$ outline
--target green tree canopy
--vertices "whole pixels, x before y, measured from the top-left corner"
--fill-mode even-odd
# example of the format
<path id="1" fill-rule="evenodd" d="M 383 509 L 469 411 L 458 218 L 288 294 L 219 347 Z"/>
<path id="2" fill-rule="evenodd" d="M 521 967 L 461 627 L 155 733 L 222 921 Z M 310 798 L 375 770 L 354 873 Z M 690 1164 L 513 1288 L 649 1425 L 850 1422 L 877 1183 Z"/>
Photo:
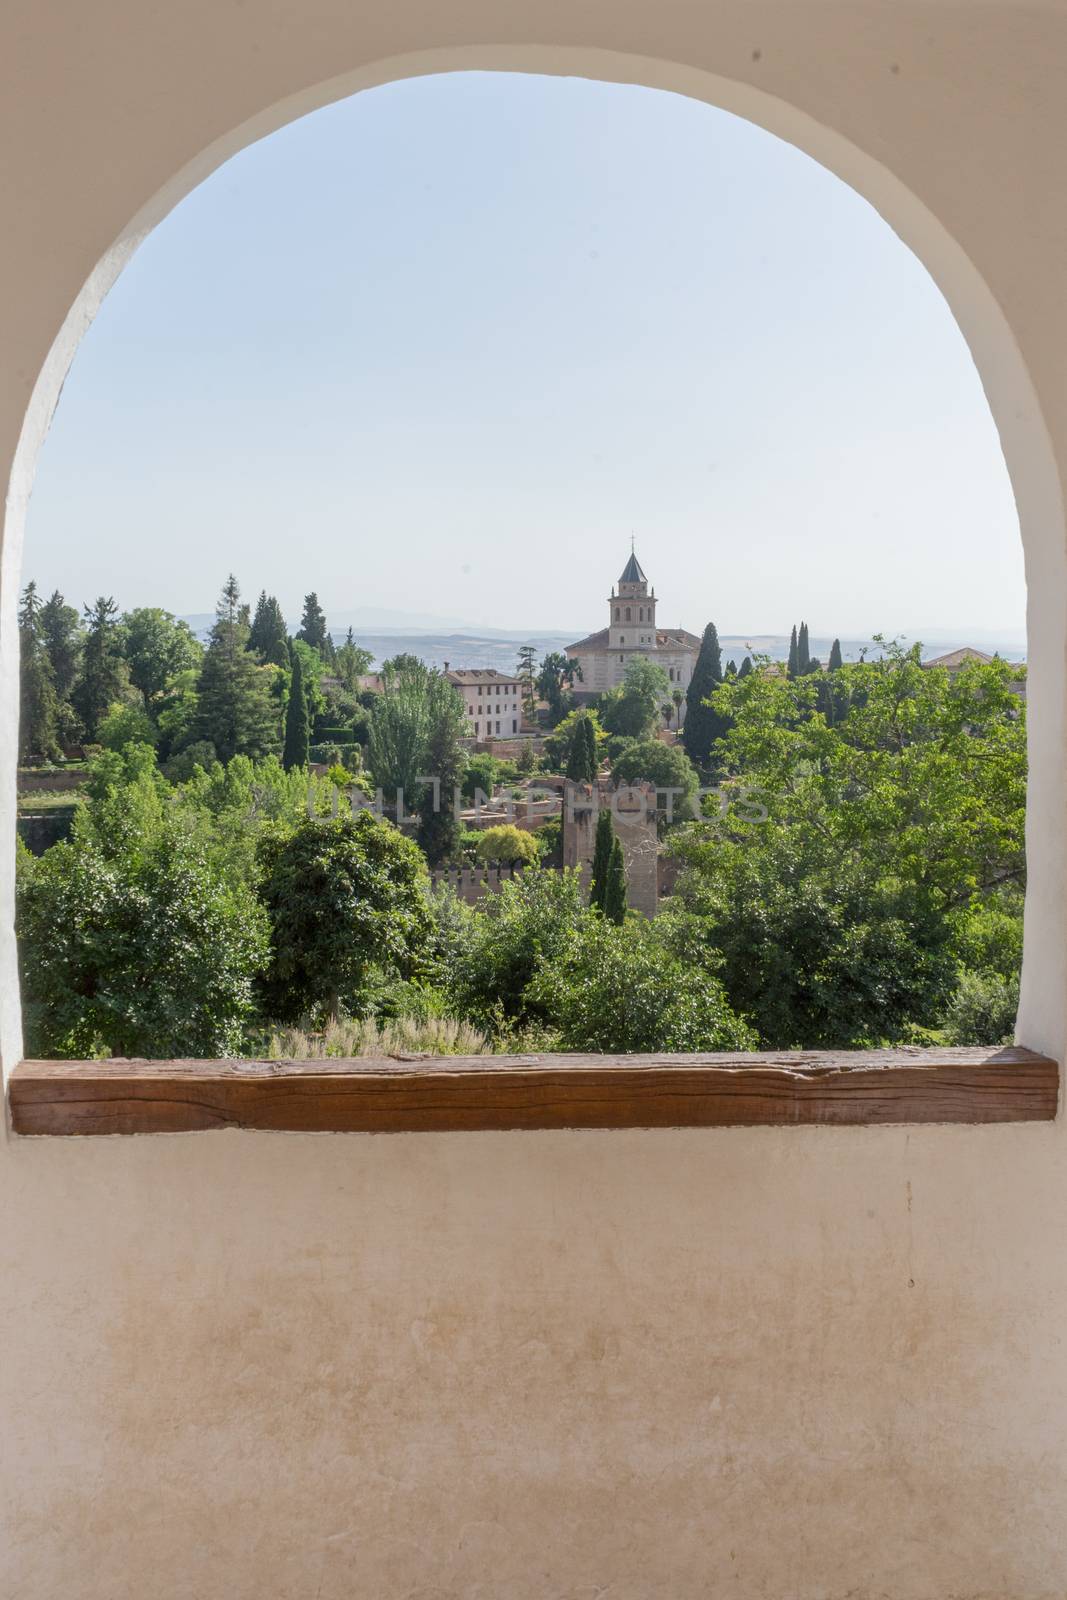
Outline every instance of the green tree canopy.
<path id="1" fill-rule="evenodd" d="M 302 640 L 322 654 L 328 638 L 328 633 L 325 613 L 320 606 L 317 594 L 312 592 L 305 596 L 301 624 L 296 637 Z"/>
<path id="2" fill-rule="evenodd" d="M 626 666 L 622 685 L 602 696 L 599 709 L 601 722 L 608 733 L 630 738 L 643 738 L 649 735 L 657 725 L 663 704 L 669 699 L 669 679 L 664 669 L 644 655 L 636 655 Z"/>
<path id="3" fill-rule="evenodd" d="M 921 666 L 917 652 L 890 645 L 882 660 L 844 665 L 835 675 L 848 697 L 847 710 L 834 725 L 818 709 L 820 682 L 813 676 L 791 679 L 760 671 L 721 690 L 735 724 L 723 743 L 728 771 L 750 791 L 750 802 L 680 831 L 684 869 L 676 900 L 696 921 L 703 943 L 724 953 L 724 978 L 734 1006 L 752 1016 L 766 1047 L 853 1047 L 898 1042 L 914 1028 L 935 1026 L 954 988 L 964 934 L 979 907 L 1022 882 L 1026 758 L 1024 703 L 1011 692 L 1012 669 L 1004 663 L 970 665 L 954 676 Z"/>
<path id="4" fill-rule="evenodd" d="M 112 705 L 124 697 L 128 679 L 122 656 L 122 638 L 117 606 L 112 598 L 100 596 L 92 606 L 85 608 L 86 632 L 82 650 L 81 673 L 72 694 L 72 702 L 89 741 L 96 742 L 100 723 L 107 715 Z"/>
<path id="5" fill-rule="evenodd" d="M 175 679 L 188 670 L 200 667 L 204 650 L 187 624 L 161 608 L 149 607 L 132 610 L 122 616 L 122 647 L 132 685 L 141 693 L 145 710 L 151 711 L 173 685 Z"/>
<path id="6" fill-rule="evenodd" d="M 53 668 L 45 642 L 42 621 L 43 607 L 34 582 L 30 582 L 22 594 L 19 611 L 20 687 L 19 761 L 34 759 L 54 760 L 61 756 L 58 734 L 59 713 Z"/>
<path id="7" fill-rule="evenodd" d="M 694 795 L 698 785 L 697 775 L 683 748 L 677 745 L 668 745 L 657 739 L 628 741 L 620 748 L 613 763 L 612 775 L 616 784 L 653 786 L 662 800 L 662 807 L 666 808 L 665 790 L 674 792 L 670 809 L 675 819 L 688 813 L 687 801 Z"/>
<path id="8" fill-rule="evenodd" d="M 538 843 L 533 834 L 512 824 L 500 824 L 483 831 L 478 841 L 477 852 L 479 858 L 487 862 L 526 863 L 538 860 L 540 853 Z"/>
<path id="9" fill-rule="evenodd" d="M 283 668 L 288 668 L 290 657 L 287 626 L 279 602 L 275 596 L 268 596 L 265 591 L 261 591 L 246 642 L 246 648 L 258 655 L 261 661 Z"/>
<path id="10" fill-rule="evenodd" d="M 261 894 L 271 920 L 271 962 L 263 984 L 268 1014 L 281 1020 L 296 1020 L 305 1013 L 335 1018 L 343 1011 L 357 1016 L 365 1009 L 375 973 L 407 978 L 417 971 L 431 932 L 425 864 L 417 846 L 391 825 L 364 811 L 353 817 L 306 820 L 287 835 L 265 836 L 261 854 L 263 878 Z"/>

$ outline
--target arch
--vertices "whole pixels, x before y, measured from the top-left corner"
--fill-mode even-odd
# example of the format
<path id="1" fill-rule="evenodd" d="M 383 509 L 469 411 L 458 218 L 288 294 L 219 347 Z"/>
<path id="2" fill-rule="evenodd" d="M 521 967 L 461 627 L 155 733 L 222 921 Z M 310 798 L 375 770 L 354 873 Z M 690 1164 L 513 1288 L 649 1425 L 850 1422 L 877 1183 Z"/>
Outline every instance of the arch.
<path id="1" fill-rule="evenodd" d="M 699 66 L 592 46 L 467 44 L 389 56 L 284 96 L 214 140 L 143 201 L 92 271 L 62 322 L 34 383 L 11 466 L 0 558 L 0 593 L 4 624 L 0 653 L 0 726 L 12 728 L 17 714 L 17 635 L 13 625 L 28 501 L 39 453 L 69 365 L 102 300 L 142 240 L 183 197 L 238 151 L 308 113 L 367 88 L 422 75 L 472 69 L 576 76 L 667 90 L 739 115 L 797 147 L 839 177 L 870 203 L 926 267 L 945 297 L 972 353 L 998 430 L 1019 512 L 1028 587 L 1028 697 L 1031 709 L 1030 776 L 1027 800 L 1028 882 L 1019 1035 L 1025 1043 L 1062 1056 L 1067 1028 L 1067 835 L 1062 825 L 1062 796 L 1067 778 L 1067 715 L 1064 662 L 1067 658 L 1067 622 L 1061 597 L 1067 590 L 1063 495 L 1053 446 L 1033 381 L 1011 325 L 983 276 L 957 239 L 921 197 L 869 150 L 793 101 Z M 13 877 L 9 852 L 0 886 L 0 1059 L 6 1070 L 22 1051 L 12 911 Z M 13 833 L 15 780 L 11 772 L 0 795 L 0 823 Z"/>

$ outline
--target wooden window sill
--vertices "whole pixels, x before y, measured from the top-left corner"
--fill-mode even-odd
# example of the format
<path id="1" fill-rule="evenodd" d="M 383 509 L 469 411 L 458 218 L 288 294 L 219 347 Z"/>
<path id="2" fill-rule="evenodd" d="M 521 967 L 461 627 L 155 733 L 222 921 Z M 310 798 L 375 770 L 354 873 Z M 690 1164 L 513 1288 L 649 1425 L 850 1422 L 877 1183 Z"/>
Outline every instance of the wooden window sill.
<path id="1" fill-rule="evenodd" d="M 9 1095 L 13 1129 L 22 1135 L 81 1135 L 186 1132 L 227 1127 L 273 1131 L 382 1132 L 831 1125 L 972 1124 L 1053 1120 L 1057 1112 L 1059 1076 L 1057 1062 L 1024 1048 L 907 1049 L 863 1052 L 799 1052 L 692 1055 L 560 1055 L 338 1059 L 334 1060 L 24 1061 L 12 1072 Z"/>

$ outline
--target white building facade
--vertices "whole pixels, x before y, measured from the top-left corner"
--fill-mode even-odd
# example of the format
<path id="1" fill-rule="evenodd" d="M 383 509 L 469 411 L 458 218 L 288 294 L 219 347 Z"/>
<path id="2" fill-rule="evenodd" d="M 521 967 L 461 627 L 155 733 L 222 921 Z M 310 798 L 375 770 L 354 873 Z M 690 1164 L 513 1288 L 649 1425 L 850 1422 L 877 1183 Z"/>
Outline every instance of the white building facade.
<path id="1" fill-rule="evenodd" d="M 662 629 L 656 622 L 657 599 L 633 551 L 608 600 L 609 612 L 608 626 L 565 648 L 567 657 L 577 663 L 582 678 L 573 686 L 576 698 L 590 697 L 622 684 L 629 662 L 636 656 L 646 656 L 666 671 L 671 690 L 680 690 L 683 696 L 690 683 L 700 645 L 699 637 L 681 628 Z M 679 720 L 684 721 L 684 699 L 679 707 Z"/>
<path id="2" fill-rule="evenodd" d="M 496 737 L 514 737 L 520 733 L 522 719 L 521 684 L 519 678 L 506 676 L 493 669 L 451 669 L 446 665 L 445 676 L 458 690 L 464 702 L 469 736 L 479 740 Z"/>

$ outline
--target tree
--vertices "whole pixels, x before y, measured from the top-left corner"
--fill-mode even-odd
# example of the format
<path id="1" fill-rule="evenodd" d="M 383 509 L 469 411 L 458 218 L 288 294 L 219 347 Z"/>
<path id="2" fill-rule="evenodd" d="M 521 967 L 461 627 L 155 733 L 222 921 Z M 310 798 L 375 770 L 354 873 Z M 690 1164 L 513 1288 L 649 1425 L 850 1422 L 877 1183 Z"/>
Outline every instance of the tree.
<path id="1" fill-rule="evenodd" d="M 619 926 L 624 922 L 626 913 L 626 877 L 623 851 L 621 842 L 617 836 L 613 841 L 608 867 L 603 906 L 603 913 L 607 921 Z"/>
<path id="2" fill-rule="evenodd" d="M 717 1051 L 754 1049 L 755 1033 L 732 1011 L 720 980 L 706 969 L 681 960 L 661 936 L 657 925 L 638 918 L 620 927 L 600 918 L 590 919 L 579 937 L 570 938 L 542 965 L 528 989 L 529 1001 L 547 1013 L 559 1033 L 559 1049 L 602 1052 Z"/>
<path id="3" fill-rule="evenodd" d="M 837 671 L 843 664 L 841 647 L 839 638 L 835 638 L 832 644 L 828 661 L 828 671 Z"/>
<path id="4" fill-rule="evenodd" d="M 575 662 L 560 652 L 550 652 L 543 659 L 537 681 L 538 692 L 548 705 L 549 719 L 552 726 L 560 722 L 566 711 L 565 689 L 573 684 L 578 668 Z"/>
<path id="5" fill-rule="evenodd" d="M 41 1056 L 90 1057 L 105 1054 L 154 1058 L 239 1055 L 253 1007 L 253 979 L 267 958 L 266 919 L 248 887 L 213 862 L 204 827 L 166 803 L 150 750 L 134 745 L 125 759 L 109 753 L 103 760 L 116 782 L 99 777 L 96 793 L 76 817 L 73 835 L 19 871 L 17 916 L 28 1049 Z"/>
<path id="6" fill-rule="evenodd" d="M 530 983 L 544 962 L 560 952 L 570 938 L 579 936 L 589 917 L 583 908 L 579 875 L 573 871 L 553 871 L 532 865 L 501 885 L 499 892 L 485 897 L 477 915 L 471 921 L 468 940 L 456 954 L 448 975 L 451 998 L 458 1011 L 485 1027 L 499 1028 L 502 1018 L 506 1027 L 550 1023 L 551 1003 L 530 992 Z"/>
<path id="7" fill-rule="evenodd" d="M 536 665 L 535 647 L 530 643 L 520 647 L 517 660 L 517 675 L 520 681 L 523 712 L 528 721 L 532 722 L 536 711 Z"/>
<path id="8" fill-rule="evenodd" d="M 537 760 L 531 739 L 524 739 L 521 745 L 516 763 L 518 771 L 526 777 L 536 770 Z"/>
<path id="9" fill-rule="evenodd" d="M 811 669 L 811 663 L 808 628 L 806 622 L 801 622 L 797 638 L 797 666 L 796 675 L 806 675 Z"/>
<path id="10" fill-rule="evenodd" d="M 636 655 L 626 666 L 622 685 L 602 696 L 600 707 L 600 720 L 609 733 L 625 737 L 641 738 L 651 733 L 658 723 L 661 709 L 669 694 L 669 681 L 665 670 L 644 655 Z"/>
<path id="11" fill-rule="evenodd" d="M 191 731 L 193 739 L 213 743 L 221 761 L 227 762 L 239 754 L 255 759 L 277 750 L 279 726 L 278 709 L 271 697 L 272 670 L 258 665 L 246 648 L 247 630 L 240 620 L 239 587 L 232 574 L 224 588 L 216 612 L 216 618 L 197 684 L 198 707 Z"/>
<path id="12" fill-rule="evenodd" d="M 131 683 L 141 694 L 145 711 L 150 711 L 183 672 L 200 665 L 204 651 L 186 622 L 175 619 L 172 614 L 159 608 L 139 608 L 124 614 L 122 621 L 122 648 Z"/>
<path id="13" fill-rule="evenodd" d="M 682 733 L 682 742 L 689 758 L 699 768 L 707 767 L 713 746 L 726 729 L 723 719 L 711 703 L 711 697 L 722 681 L 721 653 L 716 627 L 713 622 L 706 626 L 686 697 L 686 715 Z"/>
<path id="14" fill-rule="evenodd" d="M 735 724 L 724 741 L 726 766 L 760 807 L 728 806 L 720 815 L 679 830 L 675 845 L 684 864 L 675 898 L 701 945 L 722 953 L 724 980 L 734 1008 L 752 1018 L 765 1048 L 857 1048 L 907 1040 L 916 1028 L 938 1027 L 955 989 L 977 911 L 1021 885 L 1024 876 L 1025 704 L 1011 691 L 1011 670 L 1005 663 L 975 664 L 954 675 L 922 667 L 917 653 L 891 644 L 879 661 L 846 664 L 833 675 L 842 692 L 842 715 L 833 725 L 818 708 L 821 674 L 791 680 L 761 671 L 722 689 Z"/>
<path id="15" fill-rule="evenodd" d="M 615 837 L 611 813 L 608 808 L 603 808 L 598 813 L 591 873 L 589 907 L 604 911 L 610 864 Z"/>
<path id="16" fill-rule="evenodd" d="M 53 669 L 43 636 L 42 617 L 43 608 L 34 583 L 30 582 L 23 593 L 19 613 L 20 683 L 19 757 L 22 762 L 31 758 L 57 760 L 61 754 L 58 738 L 58 706 Z"/>
<path id="17" fill-rule="evenodd" d="M 305 595 L 301 625 L 296 637 L 303 640 L 322 655 L 328 635 L 326 619 L 315 592 Z"/>
<path id="18" fill-rule="evenodd" d="M 374 976 L 409 978 L 417 972 L 431 932 L 425 865 L 417 846 L 390 824 L 364 810 L 353 816 L 307 819 L 289 833 L 267 834 L 261 847 L 262 897 L 271 922 L 271 957 L 262 988 L 268 1014 L 281 1020 L 297 1020 L 306 1014 L 335 1019 L 343 1012 L 358 1016 L 366 1008 Z"/>
<path id="19" fill-rule="evenodd" d="M 670 809 L 675 819 L 686 810 L 685 802 L 692 797 L 698 786 L 697 775 L 683 748 L 677 745 L 668 745 L 657 739 L 627 741 L 617 753 L 612 768 L 612 777 L 616 784 L 633 785 L 652 785 L 659 795 L 668 792 L 672 796 Z"/>
<path id="20" fill-rule="evenodd" d="M 540 852 L 538 843 L 531 832 L 519 828 L 513 824 L 504 824 L 487 828 L 480 836 L 477 848 L 479 858 L 488 862 L 501 862 L 510 864 L 534 862 L 539 858 Z"/>
<path id="21" fill-rule="evenodd" d="M 792 628 L 787 663 L 787 674 L 789 678 L 794 679 L 799 675 L 799 651 L 797 631 L 795 623 Z"/>
<path id="22" fill-rule="evenodd" d="M 458 847 L 460 828 L 457 803 L 467 761 L 466 752 L 461 742 L 466 732 L 466 716 L 463 700 L 454 686 L 442 673 L 434 671 L 429 674 L 427 685 L 427 709 L 428 727 L 421 774 L 432 781 L 423 784 L 414 804 L 419 818 L 418 841 L 432 867 L 453 854 Z"/>
<path id="23" fill-rule="evenodd" d="M 592 721 L 587 714 L 580 714 L 570 744 L 565 776 L 572 783 L 591 784 L 595 782 L 597 773 L 596 737 Z"/>
<path id="24" fill-rule="evenodd" d="M 285 668 L 289 667 L 289 656 L 288 629 L 277 598 L 261 591 L 246 642 L 246 648 L 258 655 L 261 661 Z"/>
<path id="25" fill-rule="evenodd" d="M 81 634 L 79 614 L 74 607 L 67 605 L 59 591 L 55 590 L 40 612 L 41 635 L 51 664 L 57 704 L 57 725 L 60 742 L 71 741 L 76 737 L 78 726 L 77 717 L 71 702 L 71 694 L 78 675 L 81 657 Z"/>
<path id="26" fill-rule="evenodd" d="M 744 658 L 738 671 L 738 679 L 745 679 L 753 669 L 752 664 L 751 657 L 747 654 Z"/>
<path id="27" fill-rule="evenodd" d="M 282 762 L 286 772 L 296 768 L 306 768 L 309 763 L 309 723 L 307 701 L 304 689 L 303 671 L 300 654 L 295 648 L 292 652 L 292 662 L 286 716 Z"/>
<path id="28" fill-rule="evenodd" d="M 121 640 L 117 606 L 112 598 L 100 596 L 92 607 L 85 607 L 86 634 L 82 654 L 81 675 L 74 688 L 72 701 L 89 741 L 95 742 L 100 724 L 114 703 L 122 697 L 127 681 L 121 653 Z"/>
<path id="29" fill-rule="evenodd" d="M 353 694 L 359 689 L 359 679 L 368 673 L 373 661 L 372 653 L 355 643 L 353 629 L 349 627 L 345 641 L 336 654 L 336 671 L 346 689 Z"/>
<path id="30" fill-rule="evenodd" d="M 599 765 L 599 749 L 604 740 L 604 736 L 597 710 L 575 710 L 568 712 L 545 741 L 545 754 L 553 770 L 567 772 L 577 740 L 588 740 L 587 727 L 591 733 L 593 742 L 593 768 L 594 774 Z M 584 766 L 588 760 L 587 751 L 579 756 Z"/>

